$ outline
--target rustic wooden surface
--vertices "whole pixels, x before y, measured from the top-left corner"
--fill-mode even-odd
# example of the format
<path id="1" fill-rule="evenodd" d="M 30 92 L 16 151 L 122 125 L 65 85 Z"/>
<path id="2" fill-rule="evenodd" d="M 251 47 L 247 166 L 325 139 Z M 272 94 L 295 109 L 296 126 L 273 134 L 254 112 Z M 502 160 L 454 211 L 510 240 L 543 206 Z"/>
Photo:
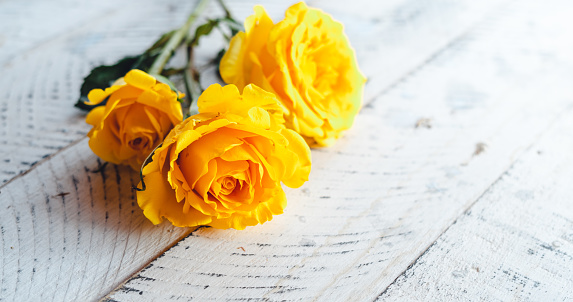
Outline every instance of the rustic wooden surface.
<path id="1" fill-rule="evenodd" d="M 193 2 L 170 1 L 29 1 L 7 0 L 0 2 L 0 165 L 0 220 L 2 271 L 0 301 L 130 301 L 207 300 L 430 301 L 434 300 L 505 301 L 573 301 L 573 206 L 570 200 L 573 169 L 571 158 L 573 123 L 573 39 L 573 5 L 564 0 L 533 1 L 424 1 L 398 0 L 375 3 L 368 1 L 308 1 L 345 23 L 346 31 L 357 52 L 359 63 L 368 78 L 364 107 L 353 128 L 334 147 L 313 150 L 313 169 L 309 182 L 300 189 L 286 191 L 289 203 L 285 213 L 267 224 L 242 231 L 175 228 L 166 223 L 155 227 L 144 218 L 129 187 L 137 181 L 137 174 L 113 165 L 97 172 L 100 162 L 87 147 L 85 116 L 73 107 L 82 79 L 93 65 L 111 62 L 145 48 L 162 32 L 180 25 Z M 221 44 L 214 38 L 203 40 L 198 60 L 204 63 Z M 236 17 L 248 17 L 255 1 L 228 1 Z M 278 20 L 291 2 L 262 1 L 274 20 Z M 212 67 L 204 72 L 203 83 L 215 81 Z M 220 13 L 212 5 L 207 14 Z"/>

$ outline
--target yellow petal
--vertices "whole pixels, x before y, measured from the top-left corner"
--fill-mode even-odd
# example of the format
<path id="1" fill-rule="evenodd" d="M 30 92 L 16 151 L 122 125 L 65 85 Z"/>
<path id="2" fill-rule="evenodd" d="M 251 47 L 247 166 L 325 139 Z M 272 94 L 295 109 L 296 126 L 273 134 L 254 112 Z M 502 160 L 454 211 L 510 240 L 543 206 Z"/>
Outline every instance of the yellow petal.
<path id="1" fill-rule="evenodd" d="M 207 165 L 207 172 L 198 179 L 192 189 L 198 193 L 198 195 L 206 199 L 212 182 L 214 181 L 217 174 L 217 160 L 210 160 Z M 216 213 L 212 213 L 211 215 L 216 215 Z M 201 208 L 200 204 L 198 208 Z M 205 210 L 208 211 L 210 210 Z"/>
<path id="2" fill-rule="evenodd" d="M 188 209 L 187 213 L 183 213 L 183 203 L 177 203 L 175 197 L 174 192 L 167 182 L 165 177 L 160 172 L 156 171 L 144 176 L 144 181 L 146 185 L 146 190 L 137 192 L 137 200 L 139 205 L 143 210 L 144 214 L 152 223 L 157 224 L 161 223 L 164 217 L 168 219 L 173 225 L 180 227 L 187 227 L 207 224 L 211 221 L 211 217 L 203 214 L 193 208 Z M 141 188 L 141 184 L 138 186 Z"/>
<path id="3" fill-rule="evenodd" d="M 218 170 L 216 176 L 218 178 L 224 176 L 232 176 L 236 178 L 238 177 L 244 179 L 244 177 L 239 175 L 243 172 L 249 168 L 248 162 L 244 160 L 232 161 L 227 161 L 220 158 L 216 158 Z"/>
<path id="4" fill-rule="evenodd" d="M 99 157 L 104 160 L 116 164 L 122 164 L 122 159 L 115 154 L 114 150 L 119 150 L 121 143 L 119 140 L 108 127 L 104 126 L 103 129 L 89 131 L 91 132 L 87 135 L 91 138 L 88 143 L 93 152 Z"/>
<path id="5" fill-rule="evenodd" d="M 115 85 L 115 84 L 110 87 L 106 88 L 105 91 L 101 89 L 92 89 L 88 94 L 88 96 L 89 102 L 84 102 L 88 105 L 96 105 L 102 102 L 103 101 L 110 95 L 119 89 L 123 87 L 123 85 Z"/>
<path id="6" fill-rule="evenodd" d="M 246 35 L 245 53 L 252 53 L 259 54 L 265 47 L 267 43 L 268 37 L 273 27 L 273 22 L 266 12 L 263 6 L 257 5 L 253 8 L 255 13 L 255 14 L 250 16 L 246 18 L 244 23 Z"/>
<path id="7" fill-rule="evenodd" d="M 259 107 L 253 107 L 248 111 L 249 121 L 253 126 L 259 127 L 265 129 L 269 129 L 271 124 L 270 116 L 269 115 L 267 111 Z"/>
<path id="8" fill-rule="evenodd" d="M 152 87 L 156 83 L 156 79 L 150 75 L 141 70 L 133 69 L 135 70 L 131 70 L 125 75 L 124 79 L 127 84 L 138 88 L 144 90 L 146 90 Z"/>
<path id="9" fill-rule="evenodd" d="M 298 16 L 299 14 L 304 13 L 308 10 L 308 6 L 303 2 L 298 2 L 287 9 L 285 13 L 285 19 L 287 19 Z"/>
<path id="10" fill-rule="evenodd" d="M 255 210 L 235 213 L 228 218 L 220 219 L 213 219 L 209 225 L 215 228 L 224 229 L 233 228 L 239 230 L 245 229 L 248 226 L 252 226 L 272 220 L 274 214 L 275 215 L 282 214 L 286 205 L 286 197 L 281 187 L 277 186 L 270 196 L 263 202 L 259 203 Z"/>
<path id="11" fill-rule="evenodd" d="M 198 101 L 199 113 L 209 112 L 213 112 L 222 113 L 228 112 L 230 107 L 241 105 L 241 96 L 238 89 L 235 85 L 227 85 L 222 87 L 220 84 L 212 84 L 199 96 Z"/>
<path id="12" fill-rule="evenodd" d="M 254 66 L 250 60 L 244 60 L 253 52 L 257 57 L 260 53 L 265 52 L 266 44 L 270 32 L 273 26 L 272 21 L 262 6 L 254 6 L 255 14 L 247 17 L 244 23 L 246 33 L 240 32 L 231 39 L 228 51 L 224 55 L 221 61 L 220 68 L 220 72 L 224 82 L 236 84 L 241 89 L 246 85 L 252 81 L 250 75 L 254 69 L 258 69 L 254 72 L 261 74 L 259 66 Z"/>
<path id="13" fill-rule="evenodd" d="M 187 145 L 179 154 L 178 164 L 191 188 L 195 187 L 196 183 L 208 170 L 208 164 L 212 159 L 217 158 L 224 154 L 227 150 L 231 149 L 235 146 L 243 144 L 240 140 L 238 140 L 232 131 L 228 131 L 228 129 L 223 128 L 206 135 Z"/>
<path id="14" fill-rule="evenodd" d="M 292 188 L 298 188 L 308 180 L 311 168 L 311 153 L 307 144 L 299 134 L 289 129 L 284 129 L 280 132 L 289 142 L 287 149 L 296 155 L 297 161 L 296 163 L 287 163 L 287 166 L 292 167 L 291 173 L 287 173 L 282 180 L 285 185 Z"/>
<path id="15" fill-rule="evenodd" d="M 112 85 L 112 86 L 121 85 L 126 85 L 126 83 L 124 77 L 121 77 L 119 78 L 115 81 L 114 82 Z"/>
<path id="16" fill-rule="evenodd" d="M 229 45 L 228 49 L 223 56 L 221 60 L 220 69 L 221 78 L 227 83 L 232 83 L 239 86 L 239 87 L 243 87 L 246 83 L 244 76 L 243 68 L 244 64 L 244 53 L 243 55 L 244 41 L 247 35 L 243 32 L 239 32 L 231 39 Z"/>
<path id="17" fill-rule="evenodd" d="M 246 106 L 251 107 L 255 106 L 260 107 L 264 109 L 269 113 L 275 124 L 284 124 L 284 117 L 283 117 L 285 110 L 281 105 L 275 94 L 267 91 L 253 84 L 249 84 L 244 88 L 242 97 Z"/>
<path id="18" fill-rule="evenodd" d="M 86 123 L 91 125 L 96 126 L 101 123 L 102 120 L 106 109 L 104 106 L 100 106 L 93 109 L 87 114 L 86 119 Z"/>
<path id="19" fill-rule="evenodd" d="M 160 99 L 160 95 L 157 93 L 153 91 L 149 90 L 145 90 L 137 97 L 137 102 L 145 105 L 152 106 L 157 106 L 157 103 L 158 105 Z"/>
<path id="20" fill-rule="evenodd" d="M 88 96 L 89 102 L 86 102 L 86 104 L 91 105 L 95 105 L 101 103 L 109 94 L 110 93 L 106 93 L 104 90 L 100 89 L 92 89 L 88 94 Z"/>
<path id="21" fill-rule="evenodd" d="M 249 135 L 245 134 L 245 136 L 260 136 L 265 137 L 271 139 L 274 143 L 282 145 L 287 145 L 288 141 L 280 134 L 276 131 L 272 131 L 260 128 L 255 126 L 244 124 L 231 124 L 226 126 L 226 128 L 231 129 L 242 131 L 248 133 L 252 133 Z"/>

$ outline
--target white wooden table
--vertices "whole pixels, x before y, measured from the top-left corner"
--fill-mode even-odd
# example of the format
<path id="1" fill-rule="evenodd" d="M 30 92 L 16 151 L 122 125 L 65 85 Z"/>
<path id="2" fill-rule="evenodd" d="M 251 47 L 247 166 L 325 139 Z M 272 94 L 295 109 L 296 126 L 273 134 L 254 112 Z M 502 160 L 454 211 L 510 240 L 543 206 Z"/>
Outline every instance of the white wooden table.
<path id="1" fill-rule="evenodd" d="M 4 0 L 0 2 L 0 246 L 1 269 L 0 301 L 208 301 L 212 300 L 253 301 L 573 301 L 573 17 L 573 3 L 566 0 L 475 0 L 309 1 L 309 5 L 321 8 L 343 22 L 367 79 L 364 106 L 353 128 L 331 148 L 312 150 L 313 166 L 309 182 L 297 190 L 287 190 L 288 206 L 285 213 L 265 224 L 242 231 L 176 228 L 166 223 L 154 226 L 144 218 L 129 187 L 138 181 L 138 175 L 124 167 L 109 166 L 101 172 L 93 172 L 101 163 L 88 147 L 84 114 L 73 107 L 82 79 L 92 67 L 143 50 L 161 33 L 180 25 L 192 7 L 192 1 L 113 0 Z M 228 4 L 240 20 L 250 15 L 255 1 L 232 1 Z M 276 22 L 292 2 L 262 1 Z M 203 40 L 199 60 L 207 60 L 221 44 L 214 39 Z M 213 81 L 213 69 L 205 70 L 204 82 Z M 214 4 L 208 10 L 209 15 L 221 14 Z"/>

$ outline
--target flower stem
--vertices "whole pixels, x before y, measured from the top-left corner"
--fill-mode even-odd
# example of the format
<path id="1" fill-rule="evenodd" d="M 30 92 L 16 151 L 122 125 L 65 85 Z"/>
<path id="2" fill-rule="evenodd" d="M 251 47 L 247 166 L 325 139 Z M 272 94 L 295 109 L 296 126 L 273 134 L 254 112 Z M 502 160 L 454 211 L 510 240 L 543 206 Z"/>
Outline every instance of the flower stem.
<path id="1" fill-rule="evenodd" d="M 185 24 L 174 33 L 165 46 L 162 50 L 160 54 L 157 58 L 153 63 L 148 72 L 151 74 L 160 74 L 164 67 L 167 62 L 171 57 L 176 48 L 181 44 L 181 42 L 186 36 L 192 24 L 202 12 L 206 7 L 208 0 L 200 0 L 198 2 L 189 16 Z"/>
<path id="2" fill-rule="evenodd" d="M 194 49 L 192 43 L 187 43 L 187 62 L 185 70 L 183 74 L 184 82 L 187 93 L 187 101 L 184 107 L 185 118 L 191 115 L 198 113 L 199 112 L 194 112 L 193 108 L 197 106 L 197 101 L 199 96 L 203 91 L 200 82 L 200 74 L 196 69 L 194 65 Z"/>
<path id="3" fill-rule="evenodd" d="M 225 4 L 223 0 L 217 0 L 217 1 L 221 7 L 225 12 L 226 16 L 226 18 L 233 19 L 234 19 L 228 8 Z"/>

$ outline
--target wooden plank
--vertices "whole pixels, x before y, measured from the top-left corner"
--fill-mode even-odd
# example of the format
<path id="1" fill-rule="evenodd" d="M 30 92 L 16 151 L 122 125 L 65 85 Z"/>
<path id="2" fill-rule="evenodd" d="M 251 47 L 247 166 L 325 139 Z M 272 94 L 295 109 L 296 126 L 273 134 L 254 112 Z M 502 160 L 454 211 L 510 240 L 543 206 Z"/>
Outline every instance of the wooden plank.
<path id="1" fill-rule="evenodd" d="M 88 130 L 83 114 L 71 106 L 77 99 L 82 79 L 92 67 L 101 64 L 111 64 L 126 55 L 137 53 L 149 46 L 158 35 L 181 24 L 193 2 L 167 1 L 126 2 L 119 6 L 113 1 L 93 2 L 79 7 L 62 0 L 35 5 L 17 0 L 8 0 L 0 3 L 0 27 L 9 29 L 0 36 L 0 64 L 3 75 L 0 87 L 0 185 L 28 170 L 36 163 L 85 136 Z M 347 7 L 344 1 L 309 1 L 310 5 L 322 6 L 345 24 L 350 39 L 356 49 L 360 63 L 371 82 L 366 89 L 366 102 L 397 81 L 481 18 L 498 1 L 460 1 L 446 0 L 434 1 L 430 4 L 403 0 L 378 3 L 374 8 L 371 2 L 360 0 L 355 7 L 370 7 L 370 10 L 342 10 L 334 7 Z M 205 40 L 199 52 L 199 61 L 205 62 L 220 49 L 221 43 L 215 38 Z M 252 6 L 259 2 L 254 1 L 230 1 L 229 5 L 240 20 L 252 13 Z M 274 20 L 281 20 L 286 7 L 295 2 L 267 2 L 263 3 Z M 203 78 L 206 86 L 217 79 L 212 68 Z M 216 8 L 210 7 L 209 14 L 217 12 Z M 79 14 L 80 9 L 90 11 Z"/>
<path id="2" fill-rule="evenodd" d="M 406 271 L 376 300 L 385 301 L 571 301 L 573 294 L 573 210 L 571 205 L 573 170 L 573 163 L 570 152 L 573 148 L 573 110 L 568 109 L 552 127 L 550 131 L 522 157 L 453 225 Z"/>
<path id="3" fill-rule="evenodd" d="M 374 5 L 370 0 L 360 0 L 352 1 L 352 5 L 348 5 L 348 1 L 334 1 L 316 0 L 316 5 L 323 8 L 345 24 L 345 28 L 353 45 L 356 47 L 359 64 L 369 81 L 365 93 L 365 103 L 370 103 L 375 97 L 380 95 L 410 75 L 430 61 L 434 56 L 450 48 L 452 43 L 456 43 L 466 35 L 477 24 L 485 17 L 496 11 L 501 11 L 508 1 L 463 1 L 449 0 L 427 1 L 383 1 Z"/>
<path id="4" fill-rule="evenodd" d="M 34 0 L 28 1 L 24 4 L 20 1 L 11 0 L 0 2 L 0 27 L 2 31 L 0 35 L 0 66 L 16 57 L 54 39 L 58 36 L 74 30 L 77 26 L 102 18 L 120 9 L 114 1 L 107 0 L 87 2 L 82 5 L 70 5 L 69 1 L 62 0 L 48 1 Z M 133 5 L 133 1 L 123 3 L 127 5 Z"/>
<path id="5" fill-rule="evenodd" d="M 186 229 L 175 229 L 167 225 L 152 227 L 144 218 L 134 202 L 130 186 L 138 181 L 136 175 L 127 169 L 109 166 L 103 173 L 91 173 L 98 167 L 98 162 L 87 146 L 86 139 L 79 140 L 87 131 L 82 114 L 71 107 L 76 98 L 81 79 L 93 65 L 113 62 L 124 55 L 137 52 L 147 46 L 157 34 L 180 24 L 191 3 L 141 3 L 132 10 L 119 8 L 100 20 L 89 20 L 69 33 L 59 34 L 52 39 L 40 40 L 21 48 L 27 50 L 12 57 L 3 65 L 4 79 L 0 84 L 5 97 L 0 99 L 0 137 L 1 177 L 4 182 L 34 166 L 28 173 L 14 179 L 0 187 L 0 204 L 4 210 L 0 214 L 2 272 L 1 297 L 8 300 L 40 299 L 61 301 L 70 300 L 92 300 L 100 298 L 190 231 Z M 443 15 L 452 27 L 466 27 L 476 19 L 456 18 L 457 14 L 466 13 L 476 6 L 467 0 L 459 10 L 453 10 Z M 452 33 L 435 31 L 436 41 L 426 39 L 418 49 L 420 58 L 430 56 L 437 47 L 434 42 L 450 38 Z M 413 31 L 394 41 L 396 48 L 411 46 L 417 34 Z M 252 3 L 232 2 L 233 7 L 239 17 L 250 14 Z M 266 5 L 272 16 L 281 16 L 289 3 Z M 319 171 L 321 159 L 327 167 L 329 155 L 317 149 L 315 159 Z M 398 1 L 379 12 L 388 15 L 406 4 Z M 358 32 L 369 23 L 358 23 L 354 28 L 351 21 L 347 26 L 350 32 Z M 384 29 L 383 25 L 373 33 L 377 35 L 388 30 L 400 30 L 397 24 Z M 420 16 L 441 14 L 438 10 L 420 11 Z M 296 200 L 299 193 L 307 191 L 289 191 L 289 199 Z M 391 57 L 382 57 L 380 62 L 391 61 Z M 343 12 L 338 12 L 335 17 L 344 19 Z M 353 40 L 359 52 L 362 44 Z M 409 4 L 408 9 L 415 10 L 417 5 Z M 400 64 L 396 63 L 395 70 L 400 70 Z M 60 32 L 67 32 L 66 24 Z M 50 155 L 54 156 L 45 160 L 40 159 Z M 284 228 L 280 223 L 275 225 Z"/>
<path id="6" fill-rule="evenodd" d="M 156 228 L 140 214 L 131 185 L 138 181 L 139 175 L 125 167 L 109 166 L 101 172 L 91 172 L 98 169 L 99 162 L 92 154 L 85 140 L 60 152 L 53 160 L 44 162 L 24 176 L 16 179 L 1 190 L 0 203 L 2 210 L 0 226 L 2 247 L 0 251 L 2 262 L 2 271 L 0 295 L 3 299 L 15 301 L 37 300 L 48 301 L 62 301 L 93 300 L 102 296 L 132 273 L 137 267 L 141 267 L 187 233 L 189 229 L 175 228 L 165 223 Z"/>
<path id="7" fill-rule="evenodd" d="M 242 231 L 201 229 L 188 236 L 108 296 L 106 301 L 162 300 L 276 300 L 361 301 L 374 300 L 504 173 L 559 117 L 563 111 L 570 112 L 573 104 L 569 81 L 573 59 L 566 49 L 569 32 L 555 30 L 573 22 L 567 17 L 573 8 L 564 1 L 538 4 L 533 1 L 520 1 L 501 8 L 406 79 L 364 109 L 352 130 L 332 148 L 313 150 L 313 168 L 310 181 L 300 190 L 288 190 L 289 205 L 285 214 L 277 217 L 270 223 Z M 432 128 L 415 127 L 422 117 L 430 119 Z M 556 8 L 562 12 L 554 18 Z"/>
<path id="8" fill-rule="evenodd" d="M 114 9 L 108 10 L 109 1 L 105 2 L 94 12 L 86 12 L 84 20 L 78 9 L 90 10 L 95 4 L 77 8 L 64 1 L 45 3 L 28 9 L 28 2 L 8 1 L 3 6 L 14 7 L 8 13 L 20 8 L 20 13 L 15 12 L 15 19 L 21 20 L 29 9 L 31 16 L 45 16 L 34 23 L 27 19 L 17 22 L 9 17 L 1 22 L 13 22 L 19 27 L 23 21 L 27 25 L 5 42 L 0 62 L 3 75 L 0 87 L 0 183 L 5 183 L 10 179 L 26 171 L 37 162 L 75 141 L 84 137 L 89 129 L 84 120 L 85 114 L 72 106 L 79 96 L 79 88 L 85 75 L 96 65 L 112 63 L 126 55 L 136 53 L 147 47 L 161 33 L 181 24 L 190 8 L 192 3 L 145 1 L 138 6 L 136 19 L 132 11 L 113 2 Z M 37 31 L 38 26 L 46 27 L 46 31 Z M 169 9 L 176 5 L 181 6 L 180 10 Z M 60 13 L 50 14 L 49 11 L 58 11 L 63 6 Z M 71 20 L 54 22 L 54 18 Z M 134 3 L 125 2 L 128 7 Z M 26 32 L 32 32 L 29 37 Z"/>

